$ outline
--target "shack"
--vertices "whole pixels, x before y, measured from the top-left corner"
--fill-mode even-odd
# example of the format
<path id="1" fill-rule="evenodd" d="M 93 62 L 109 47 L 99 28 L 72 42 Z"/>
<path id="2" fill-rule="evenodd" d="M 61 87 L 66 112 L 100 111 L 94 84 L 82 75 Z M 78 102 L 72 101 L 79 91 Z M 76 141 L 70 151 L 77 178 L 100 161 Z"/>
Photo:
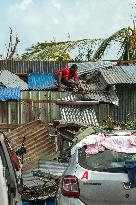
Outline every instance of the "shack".
<path id="1" fill-rule="evenodd" d="M 26 85 L 18 91 L 10 93 L 7 89 L 12 88 L 17 90 L 17 85 L 15 84 L 15 80 L 11 80 L 12 78 L 5 75 L 5 79 L 10 79 L 10 85 L 5 82 L 5 86 L 1 78 L 1 88 L 6 88 L 6 91 L 0 90 L 6 98 L 1 99 L 0 105 L 1 109 L 0 120 L 0 128 L 13 128 L 20 124 L 26 123 L 31 121 L 39 119 L 43 121 L 48 123 L 52 122 L 57 119 L 66 119 L 66 117 L 62 114 L 65 106 L 56 104 L 56 100 L 60 99 L 64 101 L 64 99 L 69 99 L 81 101 L 99 101 L 99 104 L 93 105 L 96 115 L 96 124 L 100 124 L 106 119 L 110 116 L 115 120 L 121 121 L 127 119 L 127 115 L 131 114 L 135 120 L 135 99 L 136 95 L 135 88 L 136 82 L 135 77 L 136 79 L 135 65 L 127 66 L 119 66 L 115 63 L 107 62 L 87 62 L 77 63 L 78 67 L 79 77 L 81 81 L 82 85 L 86 90 L 85 94 L 78 93 L 68 92 L 70 91 L 63 92 L 59 92 L 52 87 L 52 83 L 50 80 L 41 87 L 41 76 L 45 81 L 48 80 L 47 76 L 50 72 L 51 76 L 58 68 L 69 66 L 71 65 L 71 63 L 65 62 L 55 62 L 25 61 L 27 62 L 19 61 L 6 61 L 2 60 L 0 63 L 0 68 L 2 73 L 10 72 L 11 76 L 21 79 L 19 85 Z M 15 98 L 15 93 L 19 96 Z M 37 81 L 31 81 L 37 78 Z M 51 83 L 51 87 L 50 88 L 49 83 Z M 93 115 L 94 117 L 94 110 Z"/>

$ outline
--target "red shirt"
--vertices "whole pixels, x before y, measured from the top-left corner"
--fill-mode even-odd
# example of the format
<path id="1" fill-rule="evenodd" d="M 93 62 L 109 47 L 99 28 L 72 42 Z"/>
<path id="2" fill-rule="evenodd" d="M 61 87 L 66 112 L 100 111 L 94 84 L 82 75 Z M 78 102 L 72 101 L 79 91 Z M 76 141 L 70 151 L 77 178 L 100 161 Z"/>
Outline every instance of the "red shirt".
<path id="1" fill-rule="evenodd" d="M 70 72 L 70 68 L 63 68 L 65 69 L 61 69 L 57 70 L 57 72 L 61 72 L 62 73 L 62 77 L 68 79 L 69 80 L 73 78 L 75 79 L 73 80 L 78 80 L 78 73 L 76 72 L 72 74 Z"/>

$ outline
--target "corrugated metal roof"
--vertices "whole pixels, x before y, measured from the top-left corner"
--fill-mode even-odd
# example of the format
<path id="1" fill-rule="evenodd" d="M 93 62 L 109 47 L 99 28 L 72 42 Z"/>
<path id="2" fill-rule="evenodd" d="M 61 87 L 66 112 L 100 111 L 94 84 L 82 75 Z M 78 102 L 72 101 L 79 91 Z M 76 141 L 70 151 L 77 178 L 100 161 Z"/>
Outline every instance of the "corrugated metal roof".
<path id="1" fill-rule="evenodd" d="M 23 182 L 24 186 L 31 187 L 41 186 L 44 185 L 44 182 L 41 180 L 40 179 L 38 176 L 33 176 L 33 174 L 31 171 L 30 173 L 23 175 Z"/>
<path id="2" fill-rule="evenodd" d="M 27 74 L 31 72 L 40 72 L 55 73 L 53 72 L 60 68 L 64 68 L 67 67 L 67 62 L 63 61 L 59 62 L 53 61 L 26 61 L 6 60 L 0 60 L 0 70 L 8 70 L 12 72 L 12 73 L 19 74 Z"/>
<path id="3" fill-rule="evenodd" d="M 21 96 L 20 92 L 20 88 L 1 88 L 0 91 L 0 99 L 1 101 L 14 100 L 19 100 Z"/>
<path id="4" fill-rule="evenodd" d="M 83 98 L 86 100 L 95 100 L 100 102 L 111 103 L 117 105 L 118 105 L 119 101 L 119 100 L 115 91 L 110 92 L 102 91 L 95 91 L 93 92 L 93 91 L 88 94 L 84 94 Z"/>
<path id="5" fill-rule="evenodd" d="M 55 75 L 54 74 L 42 73 L 32 73 L 28 75 L 28 85 L 29 89 L 33 89 L 34 91 L 34 89 L 38 90 L 43 89 L 51 89 L 56 87 L 57 83 L 55 79 Z"/>
<path id="6" fill-rule="evenodd" d="M 134 83 L 136 83 L 136 65 L 133 65 L 129 66 L 121 66 L 122 70 L 127 73 L 131 75 Z"/>
<path id="7" fill-rule="evenodd" d="M 111 67 L 117 63 L 108 62 L 104 61 L 98 61 L 96 62 L 90 62 L 76 63 L 78 67 L 78 72 L 79 76 L 85 74 L 89 73 L 93 74 L 99 70 L 99 68 L 104 68 Z M 69 68 L 73 63 L 68 63 Z"/>
<path id="8" fill-rule="evenodd" d="M 23 181 L 24 185 L 28 186 L 26 187 L 31 187 L 40 186 L 44 184 L 44 183 L 39 177 L 32 173 L 39 172 L 43 174 L 51 174 L 53 176 L 61 177 L 63 173 L 66 169 L 68 165 L 67 163 L 59 163 L 58 161 L 54 160 L 48 161 L 50 160 L 39 160 L 39 164 L 38 169 L 33 169 L 33 172 L 31 172 L 27 174 L 23 175 Z"/>
<path id="9" fill-rule="evenodd" d="M 110 103 L 114 103 L 112 104 L 118 105 L 119 101 L 118 97 L 117 96 L 116 92 L 111 90 L 112 91 L 99 90 L 95 90 L 97 91 L 91 91 L 88 93 L 74 95 L 70 95 L 66 97 L 61 99 L 63 102 L 63 100 L 68 101 L 72 101 L 87 100 L 93 100 L 101 102 Z"/>
<path id="10" fill-rule="evenodd" d="M 7 134 L 8 139 L 10 140 L 11 144 L 15 150 L 19 149 L 21 146 L 23 138 L 24 136 L 26 139 L 24 145 L 26 149 L 26 155 L 25 153 L 24 158 L 23 171 L 24 173 L 30 171 L 30 170 L 38 165 L 38 160 L 43 158 L 49 160 L 51 160 L 57 157 L 57 155 L 55 139 L 50 137 L 48 133 L 48 125 L 44 123 L 43 123 L 39 120 L 35 121 L 33 121 L 17 128 Z"/>
<path id="11" fill-rule="evenodd" d="M 28 87 L 27 83 L 22 80 L 16 75 L 7 70 L 3 70 L 1 71 L 0 72 L 0 81 L 5 87 L 9 88 L 13 88 L 20 87 L 21 90 L 27 90 L 28 88 Z"/>
<path id="12" fill-rule="evenodd" d="M 62 176 L 63 172 L 64 172 L 68 165 L 67 163 L 59 163 L 58 161 L 52 160 L 53 161 L 45 160 L 39 160 L 39 164 L 38 166 L 39 170 L 43 171 L 42 172 L 51 174 L 55 176 Z"/>
<path id="13" fill-rule="evenodd" d="M 136 82 L 136 65 L 134 66 L 115 66 L 111 68 L 107 68 L 103 69 L 101 68 L 99 69 L 103 77 L 108 84 L 135 84 Z"/>
<path id="14" fill-rule="evenodd" d="M 60 109 L 61 115 L 62 120 L 70 121 L 74 121 L 86 123 L 91 125 L 98 126 L 98 123 L 96 115 L 93 107 L 91 106 L 73 106 L 60 105 Z"/>

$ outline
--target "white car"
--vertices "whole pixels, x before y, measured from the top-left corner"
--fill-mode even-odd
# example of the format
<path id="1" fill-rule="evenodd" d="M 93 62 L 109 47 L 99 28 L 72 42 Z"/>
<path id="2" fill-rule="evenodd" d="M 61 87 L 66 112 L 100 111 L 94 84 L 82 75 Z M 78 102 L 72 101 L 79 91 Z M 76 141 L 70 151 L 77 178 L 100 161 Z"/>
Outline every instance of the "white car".
<path id="1" fill-rule="evenodd" d="M 132 162 L 134 174 L 136 175 L 136 153 L 121 153 L 107 149 L 105 151 L 92 155 L 86 155 L 85 151 L 87 146 L 85 145 L 78 149 L 73 148 L 73 152 L 68 166 L 62 177 L 57 197 L 57 205 L 132 205 L 136 204 L 136 181 L 133 187 L 129 181 L 128 173 L 125 172 L 124 167 L 126 162 Z M 130 132 L 124 133 L 124 136 L 123 136 L 123 131 L 121 136 L 125 139 L 126 136 L 130 134 Z M 117 131 L 114 137 L 116 138 L 118 134 L 117 135 Z"/>

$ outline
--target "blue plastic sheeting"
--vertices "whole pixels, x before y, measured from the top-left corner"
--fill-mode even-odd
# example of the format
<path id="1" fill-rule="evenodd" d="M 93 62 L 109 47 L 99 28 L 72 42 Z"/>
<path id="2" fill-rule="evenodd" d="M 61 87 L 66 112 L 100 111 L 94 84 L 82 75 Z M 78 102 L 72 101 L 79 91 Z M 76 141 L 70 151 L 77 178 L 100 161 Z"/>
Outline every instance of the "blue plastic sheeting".
<path id="1" fill-rule="evenodd" d="M 35 90 L 44 89 L 49 89 L 54 88 L 56 87 L 56 83 L 55 74 L 49 73 L 32 73 L 28 75 L 28 88 L 31 89 Z"/>
<path id="2" fill-rule="evenodd" d="M 32 200 L 28 201 L 29 200 L 24 200 L 22 201 L 22 205 L 56 205 L 56 198 L 54 197 L 50 197 L 52 198 L 48 198 L 45 200 L 34 200 L 36 201 Z"/>
<path id="3" fill-rule="evenodd" d="M 56 198 L 54 197 L 50 198 L 47 198 L 45 201 L 45 205 L 56 205 Z"/>
<path id="4" fill-rule="evenodd" d="M 0 99 L 1 101 L 14 100 L 20 100 L 21 95 L 20 92 L 20 88 L 18 87 L 16 88 L 4 88 L 0 89 Z"/>
<path id="5" fill-rule="evenodd" d="M 28 201 L 29 200 L 23 200 L 22 203 L 22 205 L 45 205 L 45 200 L 34 200 L 36 201 L 32 200 Z"/>

